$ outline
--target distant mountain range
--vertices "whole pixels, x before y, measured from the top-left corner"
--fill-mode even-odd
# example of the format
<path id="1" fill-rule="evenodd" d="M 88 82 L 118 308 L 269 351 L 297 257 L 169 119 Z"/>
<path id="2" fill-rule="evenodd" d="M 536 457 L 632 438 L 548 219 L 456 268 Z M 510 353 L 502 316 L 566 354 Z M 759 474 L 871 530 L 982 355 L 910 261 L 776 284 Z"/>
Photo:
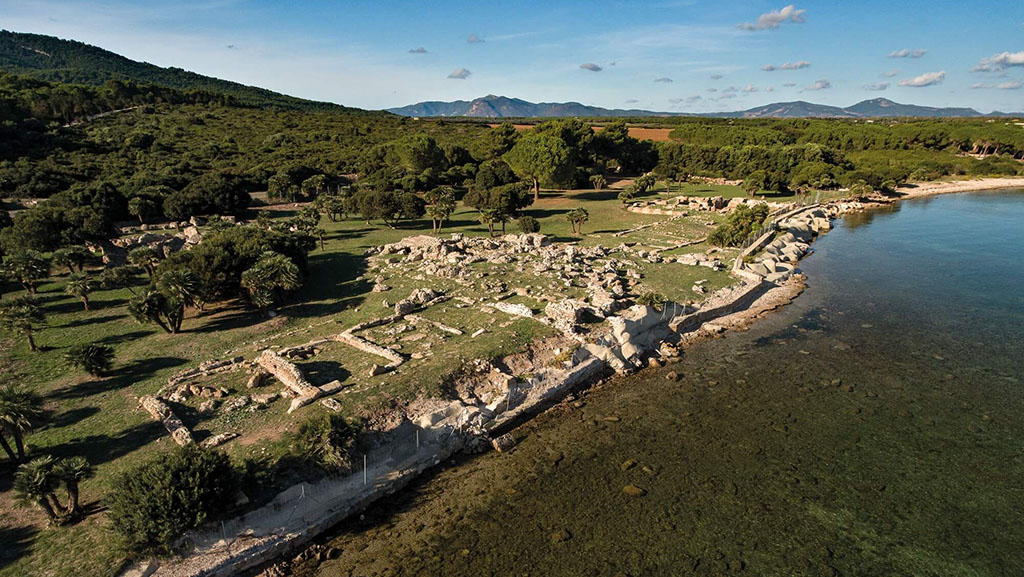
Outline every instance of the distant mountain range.
<path id="1" fill-rule="evenodd" d="M 193 90 L 230 95 L 238 104 L 299 109 L 327 109 L 353 113 L 359 110 L 331 103 L 311 101 L 255 87 L 203 75 L 172 67 L 167 68 L 132 60 L 107 50 L 72 40 L 66 40 L 50 36 L 0 30 L 0 70 L 54 82 L 102 85 L 111 80 L 129 81 L 138 84 L 152 84 L 183 90 Z M 614 117 L 695 116 L 737 118 L 823 118 L 1024 116 L 1024 113 L 993 113 L 986 115 L 971 108 L 940 108 L 901 104 L 882 98 L 867 100 L 845 108 L 810 103 L 802 101 L 776 103 L 741 111 L 696 114 L 629 109 L 607 109 L 574 102 L 560 103 L 532 103 L 521 99 L 490 95 L 470 101 L 430 101 L 387 110 L 398 115 L 421 117 L 534 118 L 555 117 Z"/>
<path id="2" fill-rule="evenodd" d="M 1024 116 L 1021 112 L 1012 114 L 997 112 L 987 115 L 970 108 L 940 108 L 897 103 L 883 98 L 866 100 L 845 108 L 811 103 L 802 101 L 775 103 L 741 111 L 696 114 L 672 112 L 660 112 L 632 109 L 610 109 L 584 105 L 576 102 L 560 103 L 533 103 L 523 100 L 501 96 L 490 95 L 470 101 L 456 101 L 450 102 L 430 101 L 387 110 L 398 115 L 417 117 L 539 118 L 550 117 L 605 117 L 696 116 L 734 118 L 862 118 L 885 117 L 972 117 L 995 116 Z"/>
<path id="3" fill-rule="evenodd" d="M 269 106 L 298 109 L 335 109 L 343 111 L 358 110 L 330 103 L 312 101 L 285 95 L 265 89 L 202 75 L 177 68 L 165 68 L 147 63 L 135 61 L 107 50 L 72 40 L 66 40 L 50 36 L 0 30 L 0 70 L 53 82 L 83 84 L 100 86 L 110 80 L 130 81 L 137 84 L 153 84 L 183 90 L 193 90 L 230 95 L 240 104 L 251 106 Z"/>
<path id="4" fill-rule="evenodd" d="M 455 101 L 451 102 L 431 101 L 387 110 L 393 113 L 405 116 L 424 117 L 442 117 L 521 118 L 556 117 L 587 117 L 662 116 L 668 114 L 635 109 L 608 109 L 584 105 L 578 102 L 556 103 L 533 103 L 520 99 L 493 95 L 489 95 L 472 101 Z"/>

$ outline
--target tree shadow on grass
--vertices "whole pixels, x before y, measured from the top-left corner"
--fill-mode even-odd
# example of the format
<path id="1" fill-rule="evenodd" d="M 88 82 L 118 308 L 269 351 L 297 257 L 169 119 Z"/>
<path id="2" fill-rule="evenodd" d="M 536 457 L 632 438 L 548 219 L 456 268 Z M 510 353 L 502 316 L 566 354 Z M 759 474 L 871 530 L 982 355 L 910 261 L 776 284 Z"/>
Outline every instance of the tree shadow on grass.
<path id="1" fill-rule="evenodd" d="M 216 318 L 208 320 L 200 326 L 194 327 L 186 327 L 183 331 L 184 334 L 193 333 L 207 333 L 233 330 L 247 327 L 258 324 L 267 320 L 265 316 L 256 311 L 239 306 L 228 311 L 219 311 Z M 195 316 L 191 320 L 196 320 Z"/>
<path id="2" fill-rule="evenodd" d="M 58 414 L 48 421 L 48 428 L 55 429 L 69 426 L 75 424 L 100 412 L 99 407 L 79 407 Z"/>
<path id="3" fill-rule="evenodd" d="M 0 543 L 3 543 L 3 547 L 0 547 L 0 570 L 2 570 L 19 559 L 28 552 L 37 533 L 38 529 L 30 525 L 25 525 L 13 526 L 5 525 L 0 527 Z"/>
<path id="4" fill-rule="evenodd" d="M 370 288 L 370 281 L 358 278 L 366 271 L 366 261 L 360 256 L 347 253 L 319 253 L 311 256 L 309 270 L 302 289 L 294 298 L 296 304 L 287 306 L 287 314 L 293 317 L 304 318 L 334 314 L 352 306 L 352 298 L 368 292 Z"/>
<path id="5" fill-rule="evenodd" d="M 125 314 L 113 314 L 99 317 L 94 317 L 79 319 L 65 323 L 57 328 L 72 328 L 109 322 L 124 318 Z"/>
<path id="6" fill-rule="evenodd" d="M 155 331 L 134 331 L 118 335 L 113 335 L 99 339 L 96 343 L 109 345 L 113 345 L 145 337 L 155 333 Z"/>
<path id="7" fill-rule="evenodd" d="M 310 382 L 320 386 L 332 381 L 337 380 L 343 382 L 351 376 L 351 372 L 336 361 L 329 361 L 325 360 L 300 363 L 296 364 L 306 375 Z"/>
<path id="8" fill-rule="evenodd" d="M 575 200 L 606 201 L 616 199 L 621 189 L 606 189 L 598 190 L 576 194 L 570 197 Z"/>
<path id="9" fill-rule="evenodd" d="M 530 209 L 522 211 L 526 215 L 532 216 L 538 220 L 565 214 L 569 212 L 569 208 L 564 208 L 562 209 Z"/>
<path id="10" fill-rule="evenodd" d="M 153 442 L 167 433 L 161 423 L 154 421 L 148 421 L 141 424 L 130 427 L 114 434 L 105 434 L 89 435 L 70 440 L 50 448 L 46 451 L 57 458 L 79 456 L 83 456 L 94 466 L 114 460 Z"/>
<path id="11" fill-rule="evenodd" d="M 148 378 L 161 370 L 182 365 L 189 361 L 176 357 L 153 357 L 139 360 L 135 360 L 115 370 L 114 374 L 104 379 L 93 380 L 56 389 L 48 394 L 46 398 L 56 400 L 79 399 L 110 391 L 117 390 Z"/>

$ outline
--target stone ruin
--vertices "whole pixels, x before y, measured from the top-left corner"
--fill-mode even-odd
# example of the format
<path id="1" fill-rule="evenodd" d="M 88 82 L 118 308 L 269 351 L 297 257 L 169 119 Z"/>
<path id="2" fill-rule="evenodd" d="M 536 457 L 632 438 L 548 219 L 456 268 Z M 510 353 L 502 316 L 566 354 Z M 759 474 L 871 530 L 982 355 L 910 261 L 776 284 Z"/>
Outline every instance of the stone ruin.
<path id="1" fill-rule="evenodd" d="M 753 206 L 764 204 L 773 212 L 785 210 L 793 205 L 788 203 L 778 203 L 752 198 L 737 198 L 727 199 L 721 196 L 674 196 L 674 197 L 646 200 L 633 201 L 627 205 L 627 210 L 637 213 L 676 216 L 684 216 L 691 212 L 712 212 L 729 213 L 741 206 Z"/>

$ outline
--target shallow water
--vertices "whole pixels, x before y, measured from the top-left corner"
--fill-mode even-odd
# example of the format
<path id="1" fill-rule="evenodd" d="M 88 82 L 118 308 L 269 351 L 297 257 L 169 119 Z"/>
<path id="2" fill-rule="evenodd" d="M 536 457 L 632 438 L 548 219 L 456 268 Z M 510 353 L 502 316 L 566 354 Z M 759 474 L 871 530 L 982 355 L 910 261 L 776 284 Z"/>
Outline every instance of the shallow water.
<path id="1" fill-rule="evenodd" d="M 524 427 L 515 451 L 463 459 L 336 530 L 329 544 L 342 550 L 339 558 L 299 569 L 298 574 L 337 575 L 846 575 L 1024 576 L 1024 258 L 1024 192 L 1000 192 L 941 196 L 904 202 L 890 211 L 850 216 L 814 245 L 815 253 L 801 265 L 809 278 L 809 289 L 791 305 L 742 332 L 689 348 L 680 364 L 618 380 L 585 396 L 582 406 L 557 408 Z M 627 484 L 643 490 L 642 497 L 623 493 Z M 664 378 L 669 369 L 684 374 L 678 382 Z"/>

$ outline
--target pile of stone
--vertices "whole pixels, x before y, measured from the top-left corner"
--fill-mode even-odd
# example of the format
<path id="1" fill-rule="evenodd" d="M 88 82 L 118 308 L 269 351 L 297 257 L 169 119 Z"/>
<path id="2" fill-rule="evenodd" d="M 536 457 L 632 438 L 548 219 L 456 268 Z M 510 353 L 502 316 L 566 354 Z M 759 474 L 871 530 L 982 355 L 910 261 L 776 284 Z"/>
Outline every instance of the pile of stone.
<path id="1" fill-rule="evenodd" d="M 403 316 L 430 305 L 438 300 L 443 294 L 428 288 L 418 288 L 413 291 L 410 296 L 400 301 L 394 305 L 394 314 L 399 317 Z"/>
<path id="2" fill-rule="evenodd" d="M 727 267 L 717 258 L 704 253 L 690 253 L 680 255 L 675 258 L 676 263 L 692 266 L 703 266 L 716 271 L 724 270 Z"/>
<path id="3" fill-rule="evenodd" d="M 244 356 L 237 356 L 230 359 L 214 360 L 204 362 L 193 368 L 184 370 L 172 376 L 158 394 L 160 396 L 172 396 L 183 390 L 182 385 L 187 385 L 188 382 L 204 377 L 228 371 L 236 370 L 245 366 Z M 191 393 L 181 392 L 186 396 Z"/>
<path id="4" fill-rule="evenodd" d="M 641 277 L 634 262 L 611 258 L 612 249 L 602 246 L 577 246 L 569 244 L 552 244 L 549 238 L 541 234 L 506 235 L 500 238 L 466 237 L 460 234 L 454 234 L 447 238 L 424 236 L 407 237 L 401 241 L 369 250 L 372 268 L 383 277 L 388 274 L 406 276 L 419 272 L 414 278 L 441 277 L 453 279 L 459 284 L 502 298 L 509 296 L 503 293 L 522 295 L 535 294 L 530 287 L 518 287 L 513 291 L 501 280 L 480 282 L 486 272 L 471 269 L 468 265 L 483 262 L 499 265 L 511 265 L 516 272 L 546 277 L 552 282 L 547 290 L 558 290 L 558 286 L 583 288 L 591 297 L 591 305 L 600 317 L 621 307 L 616 301 L 625 297 L 634 281 Z M 396 317 L 437 302 L 437 293 L 424 293 L 427 289 L 420 289 L 408 298 L 394 305 Z M 534 312 L 524 305 L 501 303 L 488 305 L 514 316 L 532 317 Z M 627 256 L 635 256 L 639 253 L 624 244 L 618 248 Z M 384 278 L 377 278 L 374 286 L 386 286 Z M 662 259 L 652 252 L 650 258 Z"/>
<path id="5" fill-rule="evenodd" d="M 757 274 L 769 282 L 778 283 L 784 282 L 797 271 L 796 265 L 801 258 L 809 252 L 811 243 L 815 236 L 831 229 L 831 219 L 839 212 L 835 207 L 813 206 L 803 210 L 798 210 L 779 219 L 776 224 L 784 233 L 776 237 L 764 247 L 752 263 L 743 265 L 744 270 Z"/>

